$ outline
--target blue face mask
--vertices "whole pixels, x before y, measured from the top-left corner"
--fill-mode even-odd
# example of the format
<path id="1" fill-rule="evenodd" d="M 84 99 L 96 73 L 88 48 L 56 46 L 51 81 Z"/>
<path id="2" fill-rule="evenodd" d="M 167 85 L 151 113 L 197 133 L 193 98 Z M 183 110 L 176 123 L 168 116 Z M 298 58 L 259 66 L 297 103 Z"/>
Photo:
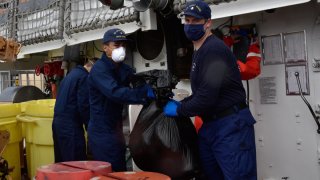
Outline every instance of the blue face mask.
<path id="1" fill-rule="evenodd" d="M 204 24 L 185 24 L 184 27 L 184 31 L 186 35 L 186 36 L 189 40 L 196 41 L 200 39 L 204 36 L 205 32 L 204 28 Z"/>

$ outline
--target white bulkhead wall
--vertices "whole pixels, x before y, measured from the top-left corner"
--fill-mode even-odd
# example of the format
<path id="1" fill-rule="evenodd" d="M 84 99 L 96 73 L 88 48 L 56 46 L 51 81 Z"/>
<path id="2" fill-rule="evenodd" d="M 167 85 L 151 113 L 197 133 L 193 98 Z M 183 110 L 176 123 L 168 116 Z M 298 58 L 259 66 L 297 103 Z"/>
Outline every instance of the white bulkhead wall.
<path id="1" fill-rule="evenodd" d="M 319 142 L 320 136 L 317 132 L 317 127 L 310 112 L 300 96 L 286 96 L 285 64 L 264 66 L 262 64 L 262 71 L 260 77 L 276 77 L 277 97 L 278 104 L 269 105 L 262 105 L 260 101 L 259 78 L 250 81 L 250 96 L 253 113 L 257 121 L 255 126 L 258 168 L 259 179 L 274 179 L 279 180 L 287 177 L 291 180 L 300 180 L 309 179 L 315 180 L 320 179 L 320 172 L 318 160 L 320 156 L 318 150 L 320 150 Z M 274 13 L 270 14 L 263 12 L 239 16 L 235 20 L 237 24 L 243 24 L 256 23 L 258 29 L 259 35 L 268 35 L 306 30 L 308 65 L 310 88 L 310 96 L 306 96 L 313 109 L 320 100 L 320 73 L 316 73 L 312 71 L 312 66 L 313 58 L 320 58 L 320 24 L 316 21 L 320 14 L 319 4 L 313 2 L 277 9 Z"/>
<path id="2" fill-rule="evenodd" d="M 147 60 L 142 57 L 138 51 L 135 51 L 133 54 L 133 65 L 136 70 L 137 73 L 140 72 L 156 69 L 167 69 L 167 62 L 166 47 L 164 42 L 164 45 L 161 51 L 161 52 L 155 59 L 151 60 Z M 149 45 L 152 46 L 152 44 Z"/>
<path id="3" fill-rule="evenodd" d="M 319 161 L 320 155 L 320 136 L 317 132 L 317 127 L 310 112 L 300 96 L 286 96 L 285 64 L 264 66 L 261 61 L 262 73 L 257 79 L 250 80 L 250 108 L 257 121 L 255 126 L 256 134 L 258 173 L 259 180 L 280 180 L 288 178 L 290 180 L 320 180 L 320 175 Z M 313 108 L 320 102 L 320 72 L 312 72 L 312 63 L 314 58 L 320 58 L 320 5 L 315 1 L 307 3 L 276 9 L 275 13 L 258 12 L 234 17 L 234 24 L 249 24 L 256 23 L 259 35 L 270 35 L 288 32 L 293 32 L 305 30 L 307 43 L 308 65 L 310 88 L 310 95 L 306 96 Z M 277 104 L 269 105 L 260 104 L 259 79 L 263 77 L 276 77 L 277 100 Z M 146 61 L 141 58 L 139 54 L 134 53 L 134 65 L 138 72 L 153 69 L 165 68 L 158 65 L 166 59 L 164 48 L 162 52 L 156 60 L 152 61 Z M 182 80 L 176 87 L 180 89 L 185 89 L 191 92 L 189 80 Z M 226 19 L 215 19 L 213 23 L 221 24 Z M 150 63 L 150 67 L 145 67 L 145 63 Z"/>

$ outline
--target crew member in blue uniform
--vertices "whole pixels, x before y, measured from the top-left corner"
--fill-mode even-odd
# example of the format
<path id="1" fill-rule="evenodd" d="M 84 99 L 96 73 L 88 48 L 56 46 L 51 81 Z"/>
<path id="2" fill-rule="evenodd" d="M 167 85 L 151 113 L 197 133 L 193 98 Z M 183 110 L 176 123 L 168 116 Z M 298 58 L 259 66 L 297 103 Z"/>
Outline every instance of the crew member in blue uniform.
<path id="1" fill-rule="evenodd" d="M 132 68 L 123 63 L 126 54 L 125 51 L 127 39 L 124 32 L 119 29 L 110 29 L 104 34 L 103 41 L 103 48 L 104 52 L 101 58 L 94 66 L 89 75 L 90 107 L 90 112 L 91 114 L 88 129 L 89 146 L 95 160 L 110 162 L 114 171 L 125 171 L 126 169 L 125 153 L 126 149 L 125 141 L 123 133 L 122 114 L 124 104 L 142 104 L 146 102 L 148 98 L 154 98 L 155 96 L 151 87 L 147 85 L 136 88 L 130 88 L 129 84 L 134 72 Z"/>
<path id="2" fill-rule="evenodd" d="M 169 101 L 164 108 L 164 112 L 166 116 L 183 116 L 190 117 L 198 115 L 203 119 L 204 123 L 199 132 L 199 150 L 202 167 L 208 180 L 257 180 L 256 165 L 256 156 L 254 130 L 254 125 L 255 121 L 251 113 L 246 104 L 246 97 L 236 59 L 228 47 L 220 40 L 211 34 L 211 9 L 204 1 L 194 1 L 188 3 L 186 8 L 182 14 L 185 19 L 184 30 L 187 38 L 193 42 L 194 48 L 193 59 L 190 76 L 192 92 L 191 96 L 179 102 L 175 101 Z"/>
<path id="3" fill-rule="evenodd" d="M 79 65 L 74 68 L 62 81 L 59 88 L 54 109 L 54 115 L 52 127 L 53 132 L 54 148 L 55 162 L 74 161 L 83 160 L 87 160 L 86 149 L 86 144 L 84 134 L 84 127 L 87 127 L 89 119 L 90 114 L 89 101 L 89 91 L 87 83 L 87 78 L 90 71 L 93 65 L 94 60 L 88 60 L 84 66 Z"/>

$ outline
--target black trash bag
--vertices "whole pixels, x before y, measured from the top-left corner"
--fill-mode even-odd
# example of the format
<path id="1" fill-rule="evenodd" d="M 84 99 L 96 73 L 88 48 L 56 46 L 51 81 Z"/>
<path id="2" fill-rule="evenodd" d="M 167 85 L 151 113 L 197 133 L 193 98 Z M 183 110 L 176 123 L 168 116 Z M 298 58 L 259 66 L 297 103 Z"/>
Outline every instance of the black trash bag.
<path id="1" fill-rule="evenodd" d="M 140 74 L 145 81 L 153 87 L 157 95 L 157 100 L 149 103 L 144 106 L 139 115 L 130 136 L 129 143 L 129 147 L 131 155 L 136 165 L 142 170 L 162 173 L 167 175 L 174 179 L 181 179 L 186 180 L 195 177 L 199 167 L 197 139 L 197 134 L 194 126 L 190 118 L 181 117 L 173 118 L 164 116 L 163 111 L 163 107 L 172 95 L 172 88 L 176 85 L 177 81 L 168 71 L 160 70 L 154 70 Z"/>
<path id="2" fill-rule="evenodd" d="M 142 72 L 135 74 L 135 76 L 131 79 L 131 83 L 133 87 L 139 87 L 145 84 L 149 84 L 153 89 L 155 93 L 157 101 L 157 103 L 162 104 L 166 103 L 169 99 L 169 98 L 173 96 L 172 89 L 177 85 L 178 81 L 179 81 L 177 77 L 173 75 L 167 70 L 149 70 L 151 71 Z"/>
<path id="3" fill-rule="evenodd" d="M 129 148 L 133 159 L 137 166 L 142 170 L 162 173 L 167 175 L 174 179 L 188 179 L 195 177 L 195 173 L 197 172 L 199 163 L 198 158 L 197 135 L 195 128 L 190 119 L 183 117 L 173 118 L 164 116 L 162 108 L 161 106 L 160 108 L 154 100 L 148 105 L 144 106 L 140 113 L 132 131 L 130 135 Z"/>
<path id="4" fill-rule="evenodd" d="M 178 81 L 178 78 L 170 73 L 168 70 L 151 70 L 149 71 L 142 72 L 135 74 L 136 80 L 133 84 L 133 86 L 137 86 L 136 83 L 140 83 L 136 81 L 139 81 L 145 83 L 147 83 L 151 85 L 155 88 L 159 89 L 164 88 L 173 88 L 177 85 Z"/>

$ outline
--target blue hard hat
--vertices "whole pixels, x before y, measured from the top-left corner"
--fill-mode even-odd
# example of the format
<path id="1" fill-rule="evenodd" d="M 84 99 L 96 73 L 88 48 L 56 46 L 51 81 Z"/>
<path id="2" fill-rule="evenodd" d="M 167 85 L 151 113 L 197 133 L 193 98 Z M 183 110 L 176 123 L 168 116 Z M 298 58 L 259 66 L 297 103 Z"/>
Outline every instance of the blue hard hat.
<path id="1" fill-rule="evenodd" d="M 193 2 L 188 2 L 186 7 L 182 14 L 182 16 L 191 16 L 200 19 L 211 19 L 211 10 L 208 4 L 202 1 L 191 1 Z"/>
<path id="2" fill-rule="evenodd" d="M 103 37 L 103 43 L 113 42 L 120 41 L 125 41 L 129 40 L 127 39 L 124 31 L 120 29 L 116 28 L 112 29 L 111 29 L 106 32 L 105 33 Z"/>

